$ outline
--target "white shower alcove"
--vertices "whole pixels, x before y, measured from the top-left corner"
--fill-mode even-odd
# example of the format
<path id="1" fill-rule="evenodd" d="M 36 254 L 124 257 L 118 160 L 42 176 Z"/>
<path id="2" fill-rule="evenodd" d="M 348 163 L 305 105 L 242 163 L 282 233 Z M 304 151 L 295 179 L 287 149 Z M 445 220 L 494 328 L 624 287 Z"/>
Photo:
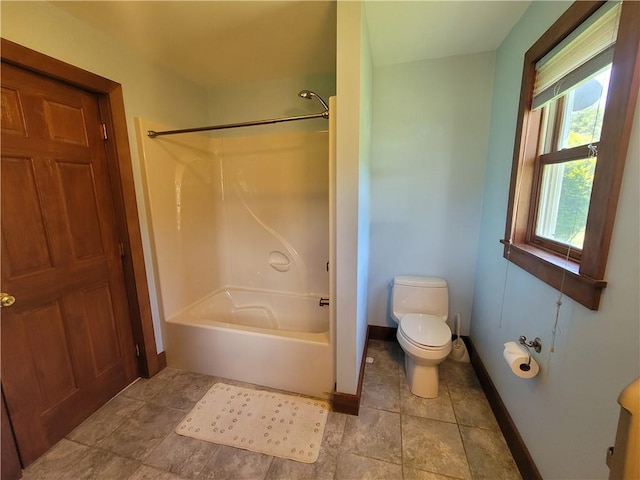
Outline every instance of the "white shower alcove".
<path id="1" fill-rule="evenodd" d="M 319 299 L 330 295 L 328 264 L 330 259 L 329 130 L 251 135 L 251 127 L 242 132 L 241 136 L 215 137 L 204 132 L 149 138 L 146 131 L 163 131 L 169 128 L 143 119 L 136 119 L 152 257 L 167 366 L 324 398 L 328 398 L 335 385 L 332 308 L 320 305 Z"/>

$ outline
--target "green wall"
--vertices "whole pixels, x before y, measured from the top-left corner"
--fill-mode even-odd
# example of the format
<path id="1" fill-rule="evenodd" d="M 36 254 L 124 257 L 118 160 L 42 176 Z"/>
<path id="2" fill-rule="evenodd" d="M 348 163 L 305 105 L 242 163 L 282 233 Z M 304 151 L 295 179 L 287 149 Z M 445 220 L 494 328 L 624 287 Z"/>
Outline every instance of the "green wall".
<path id="1" fill-rule="evenodd" d="M 544 479 L 578 479 L 607 478 L 609 473 L 604 461 L 607 447 L 614 444 L 619 410 L 616 400 L 621 390 L 640 375 L 640 312 L 638 300 L 640 252 L 639 191 L 640 108 L 637 108 L 616 218 L 606 278 L 609 283 L 604 292 L 599 312 L 591 311 L 564 296 L 559 316 L 559 334 L 555 340 L 555 351 L 550 353 L 558 292 L 503 258 L 499 239 L 503 237 L 524 53 L 564 11 L 570 2 L 534 2 L 497 50 L 493 104 L 485 185 L 470 336 L 478 352 Z M 539 376 L 529 380 L 519 379 L 512 374 L 502 356 L 503 343 L 517 339 L 520 335 L 542 338 L 543 350 L 534 356 L 541 366 Z"/>

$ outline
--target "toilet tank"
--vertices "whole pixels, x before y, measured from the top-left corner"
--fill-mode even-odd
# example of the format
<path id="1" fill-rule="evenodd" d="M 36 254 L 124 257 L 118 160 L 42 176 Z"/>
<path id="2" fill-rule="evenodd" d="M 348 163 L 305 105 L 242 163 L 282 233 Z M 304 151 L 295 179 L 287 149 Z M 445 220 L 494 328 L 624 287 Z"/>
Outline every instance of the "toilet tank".
<path id="1" fill-rule="evenodd" d="M 397 322 L 402 315 L 408 313 L 424 313 L 439 316 L 445 321 L 448 319 L 448 286 L 446 280 L 436 277 L 408 276 L 395 276 L 392 289 L 392 302 L 391 309 L 392 315 Z"/>

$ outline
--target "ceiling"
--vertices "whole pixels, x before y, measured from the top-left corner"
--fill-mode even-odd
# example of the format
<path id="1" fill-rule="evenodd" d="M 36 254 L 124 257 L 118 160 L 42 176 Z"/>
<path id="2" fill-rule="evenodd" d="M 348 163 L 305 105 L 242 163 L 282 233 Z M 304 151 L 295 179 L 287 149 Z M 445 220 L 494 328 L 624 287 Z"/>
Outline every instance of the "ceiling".
<path id="1" fill-rule="evenodd" d="M 206 87 L 280 78 L 335 72 L 336 26 L 335 2 L 329 1 L 231 1 L 53 1 L 54 5 L 148 56 L 157 62 Z"/>
<path id="2" fill-rule="evenodd" d="M 374 65 L 379 66 L 483 52 L 495 50 L 529 6 L 532 1 L 456 1 L 452 0 L 444 1 L 378 1 L 374 0 L 366 2 L 366 12 L 370 35 L 371 46 Z"/>
<path id="3" fill-rule="evenodd" d="M 211 87 L 273 79 L 335 73 L 336 51 L 336 1 L 259 0 L 255 1 L 230 0 L 224 1 L 52 1 L 54 5 L 167 67 L 203 86 Z M 374 65 L 378 66 L 494 50 L 501 42 L 529 5 L 531 1 L 426 1 L 374 0 L 365 3 Z"/>

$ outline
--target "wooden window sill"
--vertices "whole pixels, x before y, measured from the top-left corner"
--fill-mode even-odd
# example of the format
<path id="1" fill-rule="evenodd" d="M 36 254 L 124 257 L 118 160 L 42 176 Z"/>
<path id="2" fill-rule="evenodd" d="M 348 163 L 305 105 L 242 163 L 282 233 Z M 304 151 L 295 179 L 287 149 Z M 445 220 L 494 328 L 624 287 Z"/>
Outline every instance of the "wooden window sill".
<path id="1" fill-rule="evenodd" d="M 510 244 L 509 240 L 499 240 L 504 246 L 503 256 L 510 261 L 539 279 L 593 311 L 598 309 L 602 291 L 607 285 L 606 281 L 591 278 L 580 273 L 580 264 L 570 259 L 567 261 L 564 257 L 528 244 Z"/>

